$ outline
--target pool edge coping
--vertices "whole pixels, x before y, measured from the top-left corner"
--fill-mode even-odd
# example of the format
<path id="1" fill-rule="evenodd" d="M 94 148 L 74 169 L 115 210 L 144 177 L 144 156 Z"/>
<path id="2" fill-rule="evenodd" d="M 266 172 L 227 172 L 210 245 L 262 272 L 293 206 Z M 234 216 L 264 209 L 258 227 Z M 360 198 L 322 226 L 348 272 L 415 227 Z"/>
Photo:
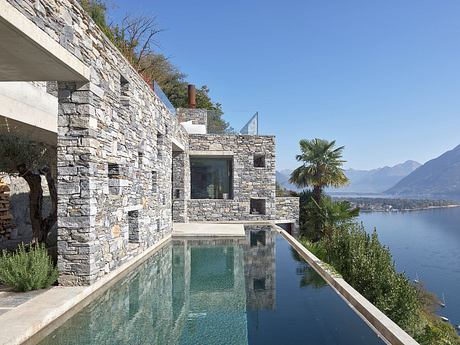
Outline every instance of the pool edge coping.
<path id="1" fill-rule="evenodd" d="M 82 304 L 86 299 L 90 299 L 95 295 L 97 291 L 106 289 L 137 267 L 171 241 L 172 237 L 171 232 L 159 241 L 130 260 L 126 262 L 116 269 L 107 274 L 91 285 L 87 286 L 77 286 L 73 287 L 57 286 L 53 287 L 15 308 L 1 315 L 0 316 L 0 324 L 9 326 L 0 328 L 0 345 L 20 345 L 26 343 L 67 313 Z"/>
<path id="2" fill-rule="evenodd" d="M 357 313 L 357 314 L 387 342 L 394 345 L 420 345 L 412 337 L 364 297 L 341 277 L 335 276 L 331 271 L 326 268 L 326 264 L 309 251 L 296 239 L 285 230 L 273 223 L 274 229 L 280 233 L 290 244 L 326 281 Z"/>

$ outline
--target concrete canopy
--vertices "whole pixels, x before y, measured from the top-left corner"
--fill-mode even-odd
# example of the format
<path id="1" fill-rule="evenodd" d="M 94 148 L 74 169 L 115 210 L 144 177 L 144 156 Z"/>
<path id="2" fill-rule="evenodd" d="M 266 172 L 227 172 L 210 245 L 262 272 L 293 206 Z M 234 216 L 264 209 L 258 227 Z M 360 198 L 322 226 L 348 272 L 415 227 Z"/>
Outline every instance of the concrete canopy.
<path id="1" fill-rule="evenodd" d="M 49 36 L 23 15 L 4 0 L 0 0 L 0 81 L 85 81 L 89 80 L 89 68 L 67 50 Z"/>

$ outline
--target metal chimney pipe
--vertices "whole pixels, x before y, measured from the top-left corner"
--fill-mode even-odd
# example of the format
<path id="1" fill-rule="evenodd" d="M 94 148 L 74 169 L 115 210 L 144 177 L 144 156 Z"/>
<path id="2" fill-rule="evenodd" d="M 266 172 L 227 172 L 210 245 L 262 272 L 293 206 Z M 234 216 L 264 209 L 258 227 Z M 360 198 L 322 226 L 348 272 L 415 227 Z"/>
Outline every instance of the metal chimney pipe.
<path id="1" fill-rule="evenodd" d="M 193 109 L 196 108 L 196 90 L 195 85 L 191 84 L 189 84 L 188 87 L 188 107 Z"/>

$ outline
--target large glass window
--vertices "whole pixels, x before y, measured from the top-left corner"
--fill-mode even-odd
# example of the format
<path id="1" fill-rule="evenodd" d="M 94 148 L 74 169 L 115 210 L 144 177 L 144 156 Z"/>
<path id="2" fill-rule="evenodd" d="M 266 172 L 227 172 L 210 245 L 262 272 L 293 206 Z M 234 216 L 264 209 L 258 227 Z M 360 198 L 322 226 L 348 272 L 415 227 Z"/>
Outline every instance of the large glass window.
<path id="1" fill-rule="evenodd" d="M 191 199 L 229 199 L 233 198 L 232 163 L 232 158 L 205 158 L 191 157 Z"/>

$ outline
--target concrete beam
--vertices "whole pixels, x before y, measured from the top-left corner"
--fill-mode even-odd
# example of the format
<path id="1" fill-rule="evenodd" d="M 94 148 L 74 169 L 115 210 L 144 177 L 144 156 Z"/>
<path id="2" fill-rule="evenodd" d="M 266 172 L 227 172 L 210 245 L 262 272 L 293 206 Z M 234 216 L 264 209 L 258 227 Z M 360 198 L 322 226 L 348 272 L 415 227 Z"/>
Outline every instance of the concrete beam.
<path id="1" fill-rule="evenodd" d="M 215 158 L 222 157 L 229 157 L 234 156 L 234 152 L 232 151 L 219 151 L 208 150 L 204 151 L 189 151 L 189 156 L 205 156 L 210 158 L 213 157 L 217 157 Z"/>
<path id="2" fill-rule="evenodd" d="M 6 0 L 0 0 L 0 81 L 88 81 L 90 76 L 90 69 L 66 49 L 44 32 L 12 6 Z"/>
<path id="3" fill-rule="evenodd" d="M 39 128 L 52 133 L 57 133 L 57 125 L 58 103 L 57 97 L 51 95 L 41 88 L 33 86 L 32 84 L 24 82 L 0 82 L 0 116 Z"/>

